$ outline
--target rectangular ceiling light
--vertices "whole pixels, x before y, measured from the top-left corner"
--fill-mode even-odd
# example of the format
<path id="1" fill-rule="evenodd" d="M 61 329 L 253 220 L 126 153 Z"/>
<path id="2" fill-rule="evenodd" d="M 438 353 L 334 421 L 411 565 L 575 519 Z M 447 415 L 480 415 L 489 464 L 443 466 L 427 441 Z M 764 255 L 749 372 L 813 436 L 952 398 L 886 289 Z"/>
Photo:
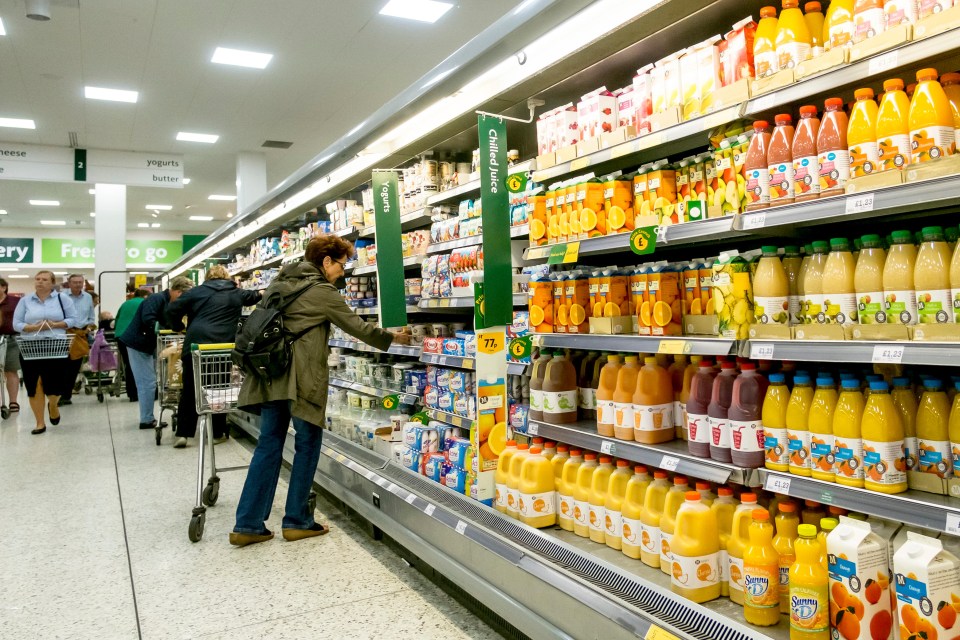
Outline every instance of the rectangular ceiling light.
<path id="1" fill-rule="evenodd" d="M 149 223 L 138 223 L 138 228 L 149 228 Z"/>
<path id="2" fill-rule="evenodd" d="M 30 276 L 26 274 L 11 274 L 7 276 L 9 277 L 7 278 L 15 278 L 22 279 L 27 278 Z"/>
<path id="3" fill-rule="evenodd" d="M 151 228 L 158 228 L 162 225 L 159 223 L 151 223 Z"/>
<path id="4" fill-rule="evenodd" d="M 7 210 L 3 209 L 0 209 L 0 215 L 6 215 L 8 214 Z"/>
<path id="5" fill-rule="evenodd" d="M 24 119 L 0 117 L 0 127 L 30 129 L 34 129 L 36 128 L 34 120 L 30 119 Z"/>
<path id="6" fill-rule="evenodd" d="M 387 16 L 408 19 L 430 23 L 434 23 L 454 6 L 450 3 L 433 0 L 389 0 L 379 13 Z"/>
<path id="7" fill-rule="evenodd" d="M 273 54 L 248 51 L 221 47 L 217 47 L 210 61 L 214 63 L 260 69 L 265 69 L 272 59 Z"/>
<path id="8" fill-rule="evenodd" d="M 199 142 L 211 144 L 215 143 L 219 140 L 219 135 L 198 133 L 184 132 L 177 132 L 176 140 L 180 141 Z"/>
<path id="9" fill-rule="evenodd" d="M 55 200 L 35 200 L 31 199 L 28 204 L 35 206 L 49 206 L 53 207 L 60 206 L 60 202 Z"/>
<path id="10" fill-rule="evenodd" d="M 212 216 L 190 216 L 189 219 L 191 221 L 202 221 L 206 222 L 214 220 Z"/>
<path id="11" fill-rule="evenodd" d="M 65 226 L 67 221 L 63 220 L 40 220 L 41 225 L 50 226 Z"/>
<path id="12" fill-rule="evenodd" d="M 0 19 L 0 36 L 5 36 L 6 34 L 5 27 L 4 27 L 2 19 Z"/>
<path id="13" fill-rule="evenodd" d="M 90 212 L 90 217 L 94 218 L 96 217 L 96 213 L 94 212 Z"/>
<path id="14" fill-rule="evenodd" d="M 189 185 L 191 181 L 191 178 L 183 178 L 182 183 L 185 185 Z"/>
<path id="15" fill-rule="evenodd" d="M 207 198 L 210 200 L 221 201 L 235 201 L 238 196 L 228 195 L 211 195 Z"/>
<path id="16" fill-rule="evenodd" d="M 132 103 L 138 102 L 138 91 L 133 91 L 89 86 L 85 86 L 85 97 L 88 99 Z"/>
<path id="17" fill-rule="evenodd" d="M 147 204 L 145 207 L 146 210 L 151 210 L 168 211 L 173 209 L 172 205 L 158 204 Z"/>

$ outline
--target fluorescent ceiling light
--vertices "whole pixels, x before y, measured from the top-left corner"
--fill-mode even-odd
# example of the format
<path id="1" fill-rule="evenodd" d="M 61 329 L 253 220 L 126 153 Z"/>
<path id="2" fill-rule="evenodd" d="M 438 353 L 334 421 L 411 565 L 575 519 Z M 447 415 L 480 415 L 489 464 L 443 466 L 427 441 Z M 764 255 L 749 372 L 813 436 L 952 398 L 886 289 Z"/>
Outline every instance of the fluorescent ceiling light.
<path id="1" fill-rule="evenodd" d="M 35 206 L 49 206 L 53 207 L 60 206 L 60 202 L 55 200 L 35 200 L 31 199 L 28 204 Z"/>
<path id="2" fill-rule="evenodd" d="M 6 215 L 8 214 L 7 210 L 3 209 L 0 209 L 0 215 Z"/>
<path id="3" fill-rule="evenodd" d="M 0 268 L 0 272 L 14 272 L 19 271 L 19 269 L 15 267 L 7 267 L 5 268 Z"/>
<path id="4" fill-rule="evenodd" d="M 41 225 L 52 226 L 65 226 L 67 221 L 62 220 L 40 220 Z"/>
<path id="5" fill-rule="evenodd" d="M 138 223 L 138 228 L 149 228 L 149 223 Z"/>
<path id="6" fill-rule="evenodd" d="M 273 54 L 248 51 L 221 47 L 217 47 L 211 59 L 213 63 L 232 65 L 250 68 L 263 69 L 272 61 Z"/>
<path id="7" fill-rule="evenodd" d="M 53 271 L 54 275 L 66 275 L 69 273 L 66 271 Z"/>
<path id="8" fill-rule="evenodd" d="M 36 129 L 34 120 L 30 119 L 24 119 L 0 117 L 0 127 L 31 129 Z"/>
<path id="9" fill-rule="evenodd" d="M 88 190 L 88 193 L 91 195 L 95 195 L 96 193 L 96 189 L 94 188 L 92 188 Z"/>
<path id="10" fill-rule="evenodd" d="M 152 223 L 151 226 L 151 228 L 158 228 L 162 225 L 159 223 Z"/>
<path id="11" fill-rule="evenodd" d="M 144 209 L 151 210 L 157 210 L 168 211 L 173 209 L 172 205 L 147 204 Z"/>
<path id="12" fill-rule="evenodd" d="M 215 143 L 219 140 L 219 135 L 185 132 L 177 132 L 176 140 L 180 141 L 199 142 L 211 144 Z"/>
<path id="13" fill-rule="evenodd" d="M 212 221 L 214 217 L 210 216 L 190 216 L 189 219 L 191 221 Z"/>
<path id="14" fill-rule="evenodd" d="M 183 178 L 182 182 L 185 186 L 186 185 L 190 184 L 191 180 L 191 178 Z"/>
<path id="15" fill-rule="evenodd" d="M 138 102 L 138 91 L 133 91 L 89 86 L 85 86 L 84 91 L 87 99 L 132 103 Z"/>
<path id="16" fill-rule="evenodd" d="M 235 201 L 238 197 L 234 195 L 217 195 L 215 194 L 208 197 L 209 200 L 222 201 Z"/>
<path id="17" fill-rule="evenodd" d="M 454 6 L 450 3 L 433 0 L 390 0 L 378 13 L 383 15 L 431 23 L 435 22 Z"/>
<path id="18" fill-rule="evenodd" d="M 227 214 L 227 218 L 232 218 L 234 214 L 232 213 L 234 212 L 228 212 Z"/>
<path id="19" fill-rule="evenodd" d="M 27 278 L 30 277 L 26 274 L 11 274 L 7 277 L 12 278 Z"/>
<path id="20" fill-rule="evenodd" d="M 0 36 L 2 36 L 6 35 L 6 33 L 5 28 L 3 24 L 2 19 L 0 19 Z"/>
<path id="21" fill-rule="evenodd" d="M 90 217 L 94 218 L 96 217 L 96 213 L 94 212 L 90 212 Z"/>
<path id="22" fill-rule="evenodd" d="M 130 272 L 131 275 L 147 275 L 150 273 L 148 272 L 142 272 L 136 271 L 138 272 Z"/>

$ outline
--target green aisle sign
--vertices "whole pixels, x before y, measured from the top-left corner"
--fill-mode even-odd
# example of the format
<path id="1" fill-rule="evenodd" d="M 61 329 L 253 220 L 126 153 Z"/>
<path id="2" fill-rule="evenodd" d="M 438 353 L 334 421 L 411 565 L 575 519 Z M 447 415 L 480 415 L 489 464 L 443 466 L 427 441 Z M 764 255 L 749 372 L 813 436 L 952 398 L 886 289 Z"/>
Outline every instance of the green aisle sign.
<path id="1" fill-rule="evenodd" d="M 397 172 L 393 170 L 373 170 L 372 187 L 374 194 L 375 226 L 375 239 L 377 251 L 377 269 L 378 301 L 380 316 L 380 326 L 385 328 L 403 326 L 407 324 L 405 296 L 400 213 Z"/>
<path id="2" fill-rule="evenodd" d="M 478 119 L 480 154 L 481 188 L 484 264 L 483 274 L 484 282 L 492 284 L 484 288 L 483 309 L 484 327 L 511 325 L 513 310 L 511 244 L 509 212 L 509 196 L 506 183 L 508 167 L 507 160 L 507 137 L 505 122 L 497 117 L 479 115 Z"/>

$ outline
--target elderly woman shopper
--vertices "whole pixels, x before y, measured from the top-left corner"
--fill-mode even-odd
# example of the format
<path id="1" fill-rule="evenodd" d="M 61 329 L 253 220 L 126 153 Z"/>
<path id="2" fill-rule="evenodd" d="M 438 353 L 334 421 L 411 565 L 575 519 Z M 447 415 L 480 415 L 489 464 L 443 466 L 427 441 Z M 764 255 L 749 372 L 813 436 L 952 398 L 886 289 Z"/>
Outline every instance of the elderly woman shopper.
<path id="1" fill-rule="evenodd" d="M 265 526 L 273 504 L 282 461 L 281 455 L 291 417 L 296 431 L 294 456 L 282 525 L 285 540 L 298 540 L 327 533 L 330 528 L 314 521 L 308 502 L 319 458 L 328 392 L 327 363 L 331 325 L 336 325 L 349 334 L 381 350 L 387 350 L 392 342 L 409 344 L 409 335 L 391 333 L 361 319 L 346 304 L 333 283 L 344 276 L 344 266 L 354 249 L 350 243 L 336 236 L 324 235 L 313 239 L 307 246 L 303 262 L 285 267 L 265 293 L 265 301 L 272 303 L 303 291 L 283 312 L 284 327 L 292 334 L 306 333 L 292 344 L 292 364 L 284 376 L 267 381 L 247 375 L 240 392 L 239 407 L 261 415 L 260 435 L 237 508 L 236 524 L 229 543 L 239 546 L 266 541 L 274 536 Z"/>
<path id="2" fill-rule="evenodd" d="M 22 334 L 23 339 L 37 340 L 65 335 L 67 329 L 75 327 L 78 321 L 73 303 L 68 296 L 55 291 L 55 277 L 53 272 L 44 270 L 35 275 L 35 292 L 20 299 L 14 314 L 13 329 Z M 46 432 L 44 400 L 46 396 L 51 424 L 56 425 L 61 421 L 57 402 L 73 382 L 67 379 L 68 374 L 66 357 L 24 360 L 21 354 L 21 368 L 30 404 L 36 420 L 36 428 L 30 432 L 36 435 Z"/>
<path id="3" fill-rule="evenodd" d="M 243 307 L 255 305 L 260 299 L 260 291 L 239 289 L 223 265 L 214 265 L 206 272 L 203 284 L 193 289 L 168 306 L 167 310 L 171 329 L 180 331 L 184 328 L 183 317 L 187 319 L 185 340 L 181 358 L 182 370 L 182 389 L 179 401 L 175 448 L 186 448 L 188 438 L 195 436 L 198 419 L 195 402 L 194 375 L 191 344 L 226 343 L 234 342 Z M 225 414 L 212 415 L 214 442 L 221 442 L 226 438 L 228 431 Z"/>

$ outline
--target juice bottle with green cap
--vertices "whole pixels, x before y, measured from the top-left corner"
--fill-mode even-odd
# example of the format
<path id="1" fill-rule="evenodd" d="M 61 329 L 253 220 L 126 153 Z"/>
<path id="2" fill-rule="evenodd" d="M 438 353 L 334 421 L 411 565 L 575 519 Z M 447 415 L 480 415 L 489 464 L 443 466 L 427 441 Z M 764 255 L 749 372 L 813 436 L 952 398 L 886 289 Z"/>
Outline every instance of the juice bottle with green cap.
<path id="1" fill-rule="evenodd" d="M 755 509 L 752 514 L 752 521 L 749 527 L 749 541 L 744 552 L 744 617 L 748 623 L 759 626 L 772 626 L 778 624 L 780 615 L 779 598 L 779 570 L 778 553 L 773 544 L 774 529 L 770 522 L 769 512 L 765 509 Z"/>
<path id="2" fill-rule="evenodd" d="M 774 40 L 779 68 L 781 70 L 793 69 L 802 62 L 810 58 L 812 45 L 812 40 L 807 23 L 799 6 L 799 0 L 783 0 L 781 12 L 778 19 L 776 35 Z"/>
<path id="3" fill-rule="evenodd" d="M 891 398 L 900 416 L 904 429 L 905 464 L 908 471 L 916 470 L 918 461 L 918 443 L 916 429 L 916 418 L 918 407 L 917 397 L 914 392 L 911 380 L 907 377 L 894 377 L 893 382 L 893 390 Z"/>
<path id="4" fill-rule="evenodd" d="M 629 462 L 625 460 L 618 460 L 615 469 L 610 476 L 605 498 L 604 511 L 604 541 L 607 546 L 618 550 L 622 550 L 622 510 L 628 484 L 634 474 Z"/>
<path id="5" fill-rule="evenodd" d="M 790 610 L 789 597 L 789 575 L 791 566 L 796 559 L 794 547 L 800 523 L 795 502 L 784 501 L 779 504 L 778 512 L 775 517 L 775 535 L 773 539 L 773 546 L 778 552 L 780 612 L 789 614 Z"/>
<path id="6" fill-rule="evenodd" d="M 765 468 L 784 472 L 789 470 L 789 443 L 786 416 L 789 403 L 790 393 L 787 387 L 784 375 L 780 373 L 771 373 L 769 377 L 769 385 L 763 402 L 761 418 L 763 427 L 765 446 Z"/>
<path id="7" fill-rule="evenodd" d="M 883 301 L 883 271 L 886 255 L 879 235 L 871 234 L 862 237 L 861 244 L 862 248 L 857 259 L 854 275 L 854 285 L 857 303 L 857 316 L 860 324 L 883 324 L 887 321 Z"/>
<path id="8" fill-rule="evenodd" d="M 745 493 L 740 496 L 740 503 L 734 512 L 731 525 L 731 533 L 727 543 L 728 559 L 728 568 L 727 572 L 730 598 L 734 603 L 744 605 L 744 556 L 749 540 L 749 527 L 752 520 L 752 514 L 757 508 L 757 496 L 753 493 Z"/>
<path id="9" fill-rule="evenodd" d="M 883 84 L 884 92 L 878 109 L 876 131 L 879 159 L 879 170 L 884 171 L 901 168 L 909 164 L 911 156 L 909 120 L 909 100 L 903 90 L 903 81 L 897 78 L 885 80 Z"/>
<path id="10" fill-rule="evenodd" d="M 933 474 L 941 478 L 953 478 L 953 468 L 952 451 L 949 425 L 950 405 L 940 380 L 929 378 L 924 381 L 923 391 L 917 413 L 917 432 L 919 452 L 919 461 L 918 468 L 920 472 Z"/>
<path id="11" fill-rule="evenodd" d="M 772 245 L 762 246 L 762 254 L 753 280 L 754 296 L 754 311 L 756 323 L 789 326 L 790 322 L 790 309 L 789 305 L 790 285 L 788 277 L 778 254 L 778 248 Z"/>
<path id="12" fill-rule="evenodd" d="M 955 130 L 952 110 L 947 96 L 937 79 L 937 69 L 925 68 L 916 72 L 917 83 L 910 105 L 909 116 L 910 134 L 912 149 L 911 163 L 922 163 L 953 155 L 955 151 Z"/>
<path id="13" fill-rule="evenodd" d="M 694 602 L 703 603 L 721 596 L 719 562 L 719 528 L 715 512 L 703 502 L 698 491 L 685 492 L 684 501 L 677 511 L 675 530 L 671 546 L 672 562 L 668 572 L 671 576 L 671 587 L 672 591 Z"/>
<path id="14" fill-rule="evenodd" d="M 816 241 L 812 243 L 813 254 L 803 277 L 804 301 L 804 318 L 805 324 L 825 324 L 826 317 L 823 304 L 824 300 L 823 289 L 823 274 L 829 251 L 829 244 L 824 241 Z"/>
<path id="15" fill-rule="evenodd" d="M 561 474 L 561 480 L 558 486 L 558 526 L 567 531 L 574 531 L 575 517 L 575 497 L 577 473 L 583 461 L 582 451 L 577 448 L 570 450 L 569 458 L 563 463 Z"/>
<path id="16" fill-rule="evenodd" d="M 673 485 L 667 493 L 665 498 L 660 520 L 660 568 L 663 573 L 670 575 L 672 568 L 671 544 L 675 528 L 677 512 L 684 501 L 686 493 L 690 488 L 686 477 L 677 475 L 673 479 Z"/>
<path id="17" fill-rule="evenodd" d="M 850 325 L 857 323 L 857 302 L 855 286 L 855 262 L 851 252 L 849 243 L 846 238 L 831 238 L 830 243 L 830 252 L 824 265 L 821 282 L 825 320 L 826 324 Z"/>
<path id="18" fill-rule="evenodd" d="M 830 640 L 829 612 L 829 587 L 828 571 L 821 565 L 820 558 L 825 553 L 817 536 L 817 529 L 812 525 L 799 525 L 798 536 L 795 546 L 796 562 L 790 567 L 788 580 L 790 627 L 790 640 Z"/>
<path id="19" fill-rule="evenodd" d="M 841 380 L 841 388 L 832 422 L 834 440 L 835 472 L 835 481 L 846 486 L 862 487 L 864 482 L 862 433 L 861 429 L 864 407 L 864 400 L 859 381 L 855 379 Z"/>
<path id="20" fill-rule="evenodd" d="M 640 517 L 640 558 L 643 563 L 654 568 L 659 568 L 661 555 L 660 524 L 666 496 L 671 486 L 667 479 L 667 473 L 662 471 L 654 471 L 654 481 L 647 487 L 644 497 L 644 502 Z"/>
<path id="21" fill-rule="evenodd" d="M 951 262 L 951 255 L 940 226 L 922 228 L 923 242 L 918 253 L 914 270 L 914 282 L 917 300 L 918 324 L 945 324 L 954 322 L 953 304 L 949 270 Z"/>
<path id="22" fill-rule="evenodd" d="M 779 70 L 775 41 L 778 23 L 776 7 L 767 6 L 760 9 L 760 19 L 754 36 L 753 51 L 755 74 L 758 79 L 771 75 Z"/>
<path id="23" fill-rule="evenodd" d="M 904 431 L 899 412 L 894 404 L 885 380 L 870 382 L 870 394 L 867 399 L 861 426 L 864 456 L 864 481 L 866 489 L 889 494 L 900 493 L 907 490 L 907 481 L 904 442 Z"/>
<path id="24" fill-rule="evenodd" d="M 917 300 L 914 276 L 917 253 L 910 231 L 901 231 L 891 233 L 891 244 L 884 264 L 883 277 L 884 302 L 887 324 L 915 325 L 917 321 Z"/>
<path id="25" fill-rule="evenodd" d="M 721 596 L 729 596 L 728 556 L 727 547 L 731 534 L 733 517 L 738 504 L 733 496 L 733 490 L 728 487 L 719 487 L 717 491 L 719 497 L 710 505 L 717 519 L 719 535 L 719 552 L 718 567 Z"/>
<path id="26" fill-rule="evenodd" d="M 813 385 L 809 375 L 804 372 L 798 372 L 794 377 L 794 386 L 790 394 L 785 417 L 789 450 L 789 470 L 792 474 L 810 477 L 811 473 L 812 460 L 811 455 L 811 435 L 809 429 L 809 416 L 814 395 Z"/>
<path id="27" fill-rule="evenodd" d="M 621 550 L 626 556 L 636 559 L 641 559 L 642 527 L 641 519 L 646 492 L 651 482 L 645 466 L 635 465 L 633 475 L 628 481 L 621 509 L 621 527 L 622 531 Z"/>
<path id="28" fill-rule="evenodd" d="M 784 255 L 781 262 L 788 282 L 788 323 L 791 325 L 796 324 L 801 310 L 801 297 L 799 293 L 799 283 L 801 266 L 803 259 L 800 254 L 800 250 L 798 246 L 794 245 L 787 245 L 784 249 Z"/>
<path id="29" fill-rule="evenodd" d="M 850 156 L 850 169 L 852 177 L 860 177 L 874 173 L 878 168 L 877 129 L 877 121 L 878 109 L 873 90 L 869 88 L 856 89 L 854 94 L 856 101 L 851 113 L 848 125 L 847 139 Z"/>
<path id="30" fill-rule="evenodd" d="M 833 378 L 828 375 L 818 375 L 809 414 L 808 422 L 810 434 L 811 474 L 813 478 L 831 482 L 835 482 L 835 455 L 834 451 L 835 439 L 833 431 L 833 419 L 837 404 L 838 396 Z"/>

